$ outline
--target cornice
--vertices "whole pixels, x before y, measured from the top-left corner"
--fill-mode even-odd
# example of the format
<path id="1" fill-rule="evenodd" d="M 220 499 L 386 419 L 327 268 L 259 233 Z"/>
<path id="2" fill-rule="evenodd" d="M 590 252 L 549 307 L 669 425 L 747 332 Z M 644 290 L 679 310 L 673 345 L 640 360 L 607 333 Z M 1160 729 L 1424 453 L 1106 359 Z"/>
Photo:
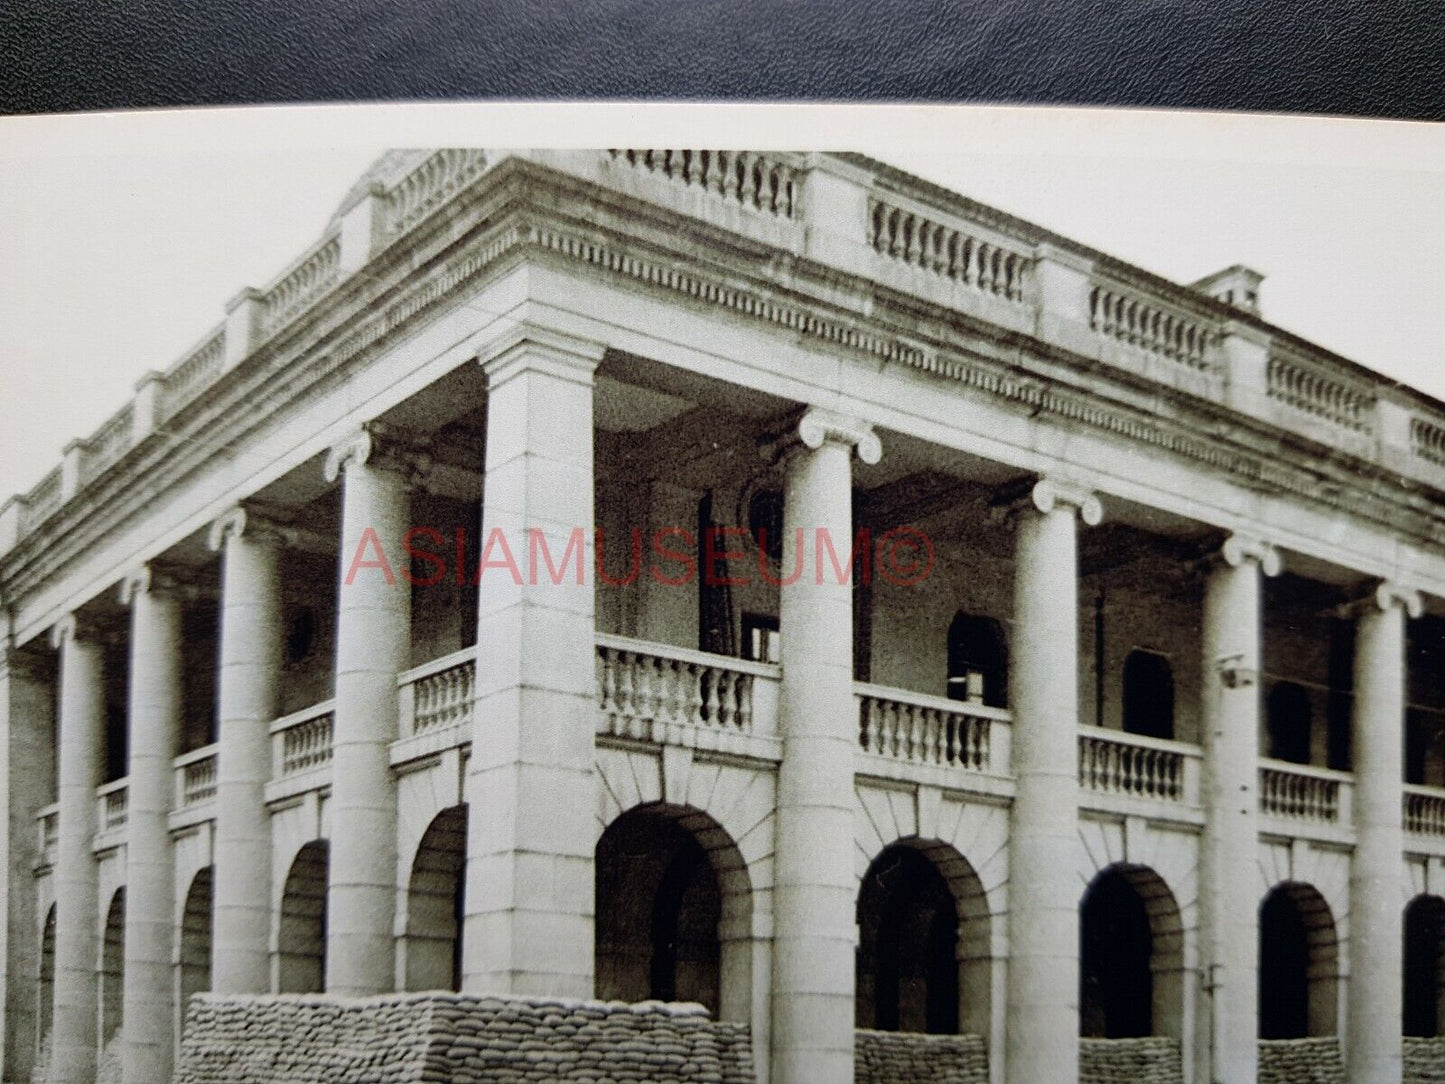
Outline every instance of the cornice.
<path id="1" fill-rule="evenodd" d="M 1202 431 L 1197 418 L 1281 444 L 1286 435 L 1180 391 L 1148 385 L 1040 341 L 823 265 L 656 205 L 513 157 L 498 164 L 456 202 L 380 252 L 372 262 L 199 395 L 176 417 L 18 545 L 5 559 L 7 597 L 13 598 L 56 574 L 105 533 L 144 511 L 155 494 L 182 482 L 192 471 L 267 425 L 275 409 L 254 410 L 255 401 L 289 405 L 321 394 L 377 353 L 392 336 L 488 275 L 496 275 L 526 254 L 568 262 L 727 310 L 816 342 L 930 374 L 998 403 L 1156 448 L 1229 475 L 1248 488 L 1278 492 L 1402 531 L 1429 545 L 1445 541 L 1445 508 L 1411 508 L 1407 494 L 1378 494 L 1369 485 L 1400 485 L 1399 478 L 1370 463 L 1292 463 L 1239 446 L 1237 439 Z M 1098 380 L 1178 404 L 1179 419 L 1165 417 L 1028 369 L 1027 360 L 1070 365 Z M 625 236 L 544 205 L 549 195 L 587 199 L 640 227 Z M 998 356 L 990 357 L 958 341 L 962 333 L 991 339 Z M 833 296 L 831 301 L 807 294 L 808 286 Z"/>

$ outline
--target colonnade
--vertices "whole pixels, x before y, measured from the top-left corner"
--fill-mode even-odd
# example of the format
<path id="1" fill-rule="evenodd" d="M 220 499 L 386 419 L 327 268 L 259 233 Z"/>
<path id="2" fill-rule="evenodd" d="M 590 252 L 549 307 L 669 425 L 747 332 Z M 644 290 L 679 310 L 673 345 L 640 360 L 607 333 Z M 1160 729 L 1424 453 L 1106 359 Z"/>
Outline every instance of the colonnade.
<path id="1" fill-rule="evenodd" d="M 485 580 L 479 603 L 475 726 L 467 772 L 468 815 L 463 988 L 583 997 L 592 995 L 594 606 L 590 584 L 517 582 L 504 575 Z M 1078 1070 L 1078 775 L 1078 530 L 1100 522 L 1100 500 L 1076 480 L 1045 476 L 1000 496 L 998 511 L 1014 525 L 1015 577 L 1011 687 L 1015 789 L 1011 810 L 1006 1041 L 1001 1057 L 1007 1081 L 1074 1084 Z M 771 987 L 771 1078 L 774 1084 L 844 1084 L 852 1078 L 855 946 L 853 587 L 809 573 L 781 587 L 782 666 Z M 326 989 L 355 996 L 395 989 L 396 798 L 388 755 L 398 725 L 397 675 L 409 666 L 410 593 L 372 569 L 346 570 L 351 555 L 376 547 L 398 553 L 409 524 L 409 490 L 428 467 L 424 451 L 373 425 L 336 442 L 325 469 L 342 486 Z M 1204 566 L 1202 721 L 1205 801 L 1199 942 L 1203 1015 L 1194 1062 L 1222 1084 L 1254 1084 L 1257 962 L 1256 864 L 1261 578 L 1279 571 L 1279 556 L 1266 543 L 1232 534 Z M 271 849 L 265 793 L 281 682 L 281 554 L 288 528 L 240 507 L 217 521 L 209 539 L 221 560 L 213 989 L 227 994 L 270 991 Z M 180 584 L 152 565 L 126 579 L 123 597 L 131 616 L 129 817 L 126 830 L 125 1081 L 148 1084 L 170 1077 L 175 889 L 167 823 L 181 702 Z M 1359 606 L 1355 680 L 1356 840 L 1351 887 L 1352 973 L 1345 1040 L 1354 1084 L 1399 1082 L 1401 735 L 1404 709 L 1404 615 L 1420 611 L 1411 591 L 1384 584 Z M 589 568 L 593 503 L 593 378 L 601 348 L 530 330 L 494 347 L 483 361 L 489 389 L 482 531 L 514 542 L 537 529 L 555 555 L 578 543 Z M 54 626 L 59 659 L 59 837 L 55 865 L 57 920 L 52 1081 L 91 1084 L 96 1068 L 97 861 L 92 851 L 103 726 L 102 648 L 76 614 Z M 774 449 L 785 459 L 785 567 L 819 568 L 818 539 L 852 546 L 853 461 L 878 462 L 882 446 L 870 426 L 840 413 L 809 407 Z"/>

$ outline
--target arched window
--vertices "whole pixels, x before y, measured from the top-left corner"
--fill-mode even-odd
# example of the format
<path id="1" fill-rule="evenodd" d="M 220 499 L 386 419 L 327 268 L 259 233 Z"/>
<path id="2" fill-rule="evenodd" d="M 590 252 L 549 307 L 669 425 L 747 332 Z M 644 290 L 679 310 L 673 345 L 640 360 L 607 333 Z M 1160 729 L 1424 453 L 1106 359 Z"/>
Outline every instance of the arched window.
<path id="1" fill-rule="evenodd" d="M 1309 764 L 1311 759 L 1311 742 L 1312 710 L 1308 692 L 1301 686 L 1292 682 L 1282 681 L 1275 684 L 1268 694 L 1266 709 L 1269 744 L 1269 756 L 1274 759 L 1301 764 Z"/>
<path id="2" fill-rule="evenodd" d="M 179 957 L 177 975 L 178 990 L 177 1009 L 180 1021 L 179 1030 L 184 1032 L 190 998 L 195 994 L 211 990 L 212 956 L 213 868 L 208 866 L 196 873 L 186 894 L 179 941 Z"/>
<path id="3" fill-rule="evenodd" d="M 1404 919 L 1403 1031 L 1406 1036 L 1435 1037 L 1445 1032 L 1445 1000 L 1442 996 L 1442 988 L 1445 984 L 1445 899 L 1435 896 L 1419 896 L 1408 905 Z"/>
<path id="4" fill-rule="evenodd" d="M 107 1046 L 119 1031 L 123 1024 L 124 936 L 126 901 L 126 889 L 122 887 L 116 890 L 111 900 L 104 929 L 101 953 L 100 998 L 100 1038 L 102 1047 Z"/>
<path id="5" fill-rule="evenodd" d="M 1092 1038 L 1134 1038 L 1153 1034 L 1153 978 L 1151 970 L 1153 943 L 1149 917 L 1144 900 L 1122 874 L 1108 870 L 1096 879 L 1084 896 L 1080 918 L 1080 1035 Z"/>
<path id="6" fill-rule="evenodd" d="M 1289 1039 L 1335 1034 L 1338 980 L 1338 944 L 1334 921 L 1325 900 L 1311 885 L 1285 882 L 1272 890 L 1262 903 L 1259 915 L 1259 954 L 1258 993 L 1259 1037 L 1266 1040 Z"/>
<path id="7" fill-rule="evenodd" d="M 468 806 L 464 803 L 444 809 L 432 821 L 423 836 L 413 861 L 406 904 L 403 979 L 405 990 L 461 989 L 465 870 Z"/>
<path id="8" fill-rule="evenodd" d="M 698 1002 L 725 1018 L 740 1018 L 737 989 L 724 990 L 724 977 L 735 973 L 723 965 L 724 949 L 718 934 L 725 910 L 748 906 L 744 870 L 733 843 L 704 815 L 667 806 L 644 806 L 626 812 L 606 829 L 596 848 L 595 990 L 598 998 L 636 1002 L 648 999 Z M 744 942 L 730 942 L 727 950 L 737 953 Z M 732 965 L 744 962 L 735 954 Z"/>
<path id="9" fill-rule="evenodd" d="M 998 622 L 992 618 L 959 612 L 954 618 L 948 631 L 948 660 L 947 693 L 950 698 L 999 707 L 1007 707 L 1007 664 L 1003 632 Z"/>
<path id="10" fill-rule="evenodd" d="M 278 993 L 316 993 L 324 990 L 325 972 L 327 883 L 329 863 L 329 842 L 315 839 L 303 846 L 292 863 L 284 885 L 278 927 Z"/>
<path id="11" fill-rule="evenodd" d="M 1123 669 L 1123 728 L 1127 733 L 1163 739 L 1174 739 L 1174 685 L 1171 666 L 1166 656 L 1149 651 L 1133 650 L 1126 658 Z"/>

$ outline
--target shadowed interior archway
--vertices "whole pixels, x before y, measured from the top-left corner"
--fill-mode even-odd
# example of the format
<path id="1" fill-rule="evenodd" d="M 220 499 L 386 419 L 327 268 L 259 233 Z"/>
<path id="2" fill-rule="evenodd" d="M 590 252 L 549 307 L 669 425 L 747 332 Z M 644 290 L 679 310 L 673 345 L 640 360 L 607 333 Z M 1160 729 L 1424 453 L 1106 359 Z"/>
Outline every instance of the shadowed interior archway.
<path id="1" fill-rule="evenodd" d="M 1183 1038 L 1185 968 L 1182 919 L 1178 903 L 1162 877 L 1145 865 L 1115 864 L 1099 872 L 1083 894 L 1080 907 L 1080 1035 L 1093 1038 L 1126 1038 L 1156 1035 Z"/>
<path id="2" fill-rule="evenodd" d="M 208 866 L 196 873 L 187 892 L 183 909 L 178 949 L 176 1010 L 179 1018 L 177 1034 L 183 1033 L 190 999 L 193 995 L 211 990 L 213 890 L 213 867 Z"/>
<path id="3" fill-rule="evenodd" d="M 743 859 L 731 837 L 708 814 L 689 808 L 656 803 L 635 808 L 619 816 L 602 834 L 596 849 L 595 993 L 598 998 L 631 1001 L 654 999 L 701 1002 L 722 1019 L 749 1020 L 751 992 L 751 886 Z"/>
<path id="4" fill-rule="evenodd" d="M 1276 886 L 1263 900 L 1259 915 L 1259 1038 L 1264 1039 L 1293 1039 L 1336 1034 L 1338 999 L 1338 937 L 1333 917 L 1323 896 L 1309 883 L 1286 882 Z"/>
<path id="5" fill-rule="evenodd" d="M 276 962 L 276 990 L 280 993 L 313 993 L 324 991 L 326 936 L 326 914 L 329 859 L 329 843 L 325 840 L 313 840 L 302 847 L 293 861 L 285 881 L 278 918 Z"/>
<path id="6" fill-rule="evenodd" d="M 442 810 L 432 821 L 420 840 L 412 866 L 405 905 L 405 934 L 401 972 L 404 989 L 411 991 L 430 990 L 461 990 L 461 974 L 467 822 L 467 807 L 465 803 Z"/>
<path id="7" fill-rule="evenodd" d="M 1405 910 L 1403 955 L 1403 1035 L 1434 1038 L 1445 1033 L 1445 945 L 1445 899 L 1431 895 L 1421 895 L 1412 900 Z"/>
<path id="8" fill-rule="evenodd" d="M 46 1041 L 52 1031 L 54 1002 L 56 916 L 56 906 L 53 902 L 48 908 L 42 930 L 39 963 L 36 1015 L 36 1047 L 37 1057 L 43 1056 Z"/>
<path id="9" fill-rule="evenodd" d="M 911 1032 L 988 1034 L 991 997 L 991 927 L 984 889 L 971 865 L 951 845 L 911 838 L 886 846 L 870 865 L 860 885 L 857 910 L 859 945 L 856 958 L 855 1025 L 862 1028 Z"/>
<path id="10" fill-rule="evenodd" d="M 126 890 L 120 886 L 113 895 L 107 913 L 103 936 L 101 956 L 100 1011 L 100 1044 L 102 1048 L 116 1035 L 123 1023 L 124 941 Z"/>

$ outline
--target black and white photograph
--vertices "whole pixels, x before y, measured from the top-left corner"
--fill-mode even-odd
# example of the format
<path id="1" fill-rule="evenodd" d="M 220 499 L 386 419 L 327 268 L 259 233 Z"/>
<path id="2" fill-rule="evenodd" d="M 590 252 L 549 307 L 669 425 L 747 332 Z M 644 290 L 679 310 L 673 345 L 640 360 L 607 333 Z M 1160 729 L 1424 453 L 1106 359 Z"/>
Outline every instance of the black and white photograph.
<path id="1" fill-rule="evenodd" d="M 0 794 L 4 795 L 3 1084 L 1442 1084 L 1445 1047 L 1445 128 L 1402 122 L 1047 107 L 579 104 L 278 107 L 0 118 Z"/>

